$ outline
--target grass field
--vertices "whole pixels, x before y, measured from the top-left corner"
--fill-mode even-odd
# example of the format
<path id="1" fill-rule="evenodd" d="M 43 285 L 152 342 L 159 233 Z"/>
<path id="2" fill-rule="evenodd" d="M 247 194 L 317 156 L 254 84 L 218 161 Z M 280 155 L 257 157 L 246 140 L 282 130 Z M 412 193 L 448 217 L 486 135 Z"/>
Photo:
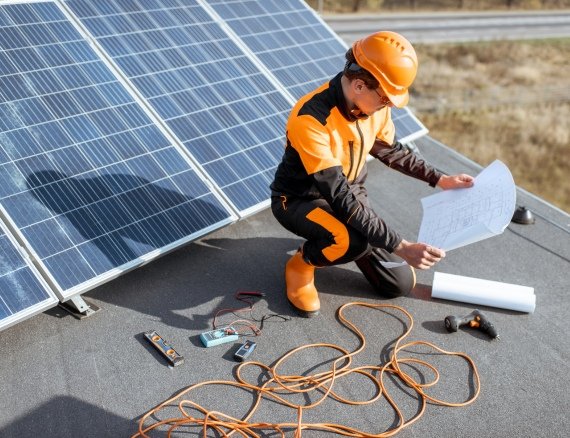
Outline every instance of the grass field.
<path id="1" fill-rule="evenodd" d="M 504 161 L 512 172 L 517 185 L 541 197 L 565 211 L 570 211 L 570 39 L 533 41 L 506 41 L 416 46 L 420 62 L 420 69 L 412 93 L 411 106 L 430 131 L 431 136 L 484 166 L 496 159 Z"/>

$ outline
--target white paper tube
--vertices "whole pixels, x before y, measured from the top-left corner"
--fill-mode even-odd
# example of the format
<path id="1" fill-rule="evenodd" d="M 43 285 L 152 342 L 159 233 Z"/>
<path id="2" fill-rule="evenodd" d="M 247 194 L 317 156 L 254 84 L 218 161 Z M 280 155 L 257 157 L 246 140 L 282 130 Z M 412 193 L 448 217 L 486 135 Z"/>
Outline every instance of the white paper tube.
<path id="1" fill-rule="evenodd" d="M 534 288 L 530 287 L 461 276 L 436 272 L 435 271 L 432 290 L 432 297 L 500 308 L 518 311 L 522 312 L 533 313 L 536 305 L 536 297 L 534 294 Z"/>

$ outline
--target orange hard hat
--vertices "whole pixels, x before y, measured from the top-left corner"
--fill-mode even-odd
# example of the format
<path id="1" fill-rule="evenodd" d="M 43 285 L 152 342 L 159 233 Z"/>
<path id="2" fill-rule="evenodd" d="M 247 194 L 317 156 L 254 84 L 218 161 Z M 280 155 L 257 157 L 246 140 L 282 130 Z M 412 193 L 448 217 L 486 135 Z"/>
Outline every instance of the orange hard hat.
<path id="1" fill-rule="evenodd" d="M 403 107 L 408 103 L 409 97 L 408 89 L 414 81 L 417 72 L 418 62 L 416 53 L 410 42 L 400 34 L 388 31 L 381 31 L 368 36 L 355 42 L 353 46 L 353 52 L 356 62 L 364 69 L 371 73 L 378 81 L 382 89 L 394 105 L 399 108 Z"/>

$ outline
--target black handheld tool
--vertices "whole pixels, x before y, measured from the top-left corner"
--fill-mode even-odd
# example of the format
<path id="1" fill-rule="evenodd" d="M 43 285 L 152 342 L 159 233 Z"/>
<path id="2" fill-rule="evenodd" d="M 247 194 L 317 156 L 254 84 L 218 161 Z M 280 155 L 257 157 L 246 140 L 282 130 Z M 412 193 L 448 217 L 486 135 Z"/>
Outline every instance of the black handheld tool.
<path id="1" fill-rule="evenodd" d="M 464 317 L 448 316 L 444 320 L 446 329 L 450 332 L 454 332 L 458 331 L 459 327 L 468 324 L 470 327 L 479 329 L 488 334 L 492 339 L 500 339 L 496 329 L 486 316 L 478 310 L 475 310 Z"/>
<path id="2" fill-rule="evenodd" d="M 238 349 L 234 354 L 234 359 L 239 362 L 242 362 L 246 360 L 251 354 L 254 350 L 256 346 L 256 343 L 250 340 L 246 340 Z"/>

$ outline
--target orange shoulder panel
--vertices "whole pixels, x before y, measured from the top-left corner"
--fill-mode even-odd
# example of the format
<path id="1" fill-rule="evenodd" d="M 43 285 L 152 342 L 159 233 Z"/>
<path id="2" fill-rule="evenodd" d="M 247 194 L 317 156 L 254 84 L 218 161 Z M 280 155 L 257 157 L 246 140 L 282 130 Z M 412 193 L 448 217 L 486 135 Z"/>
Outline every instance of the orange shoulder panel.
<path id="1" fill-rule="evenodd" d="M 323 125 L 313 117 L 308 115 L 292 116 L 289 120 L 287 126 L 287 137 L 292 147 L 298 152 L 302 162 L 308 174 L 312 174 L 325 169 L 337 166 L 342 166 L 340 160 L 334 157 L 331 148 L 331 141 L 329 133 Z"/>

